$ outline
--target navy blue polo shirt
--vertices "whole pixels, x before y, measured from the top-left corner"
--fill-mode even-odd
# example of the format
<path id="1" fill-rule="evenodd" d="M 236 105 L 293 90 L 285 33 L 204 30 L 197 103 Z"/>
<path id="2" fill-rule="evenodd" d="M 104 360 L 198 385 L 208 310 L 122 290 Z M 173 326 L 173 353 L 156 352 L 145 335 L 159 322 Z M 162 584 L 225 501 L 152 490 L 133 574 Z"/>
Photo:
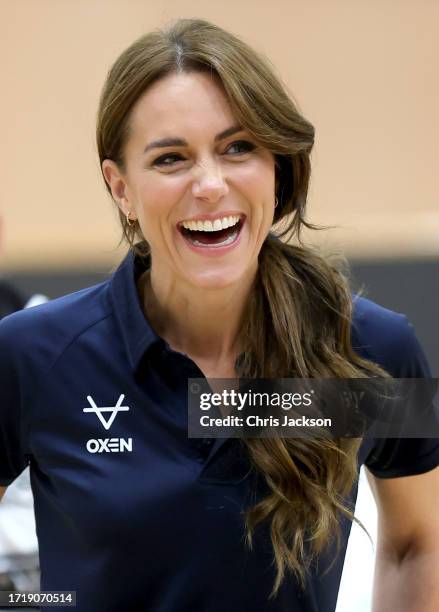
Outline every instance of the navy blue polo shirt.
<path id="1" fill-rule="evenodd" d="M 171 349 L 152 329 L 142 312 L 134 281 L 148 264 L 129 253 L 115 273 L 105 282 L 27 310 L 10 315 L 0 322 L 0 485 L 8 485 L 30 464 L 41 566 L 41 590 L 76 591 L 78 612 L 142 611 L 151 612 L 330 612 L 335 609 L 350 523 L 342 517 L 343 546 L 329 572 L 324 573 L 336 556 L 333 548 L 328 549 L 310 573 L 305 592 L 301 592 L 294 577 L 288 576 L 275 600 L 268 600 L 275 576 L 269 532 L 265 525 L 257 529 L 252 552 L 245 546 L 243 513 L 266 490 L 251 467 L 240 439 L 204 440 L 187 438 L 187 378 L 204 376 L 190 358 Z M 380 364 L 397 377 L 431 377 L 424 353 L 407 318 L 362 297 L 354 296 L 353 346 L 359 354 Z M 368 441 L 363 441 L 357 465 L 366 464 L 373 474 L 383 478 L 424 473 L 439 464 L 439 441 L 426 439 Z M 358 492 L 355 486 L 350 496 L 353 503 Z"/>

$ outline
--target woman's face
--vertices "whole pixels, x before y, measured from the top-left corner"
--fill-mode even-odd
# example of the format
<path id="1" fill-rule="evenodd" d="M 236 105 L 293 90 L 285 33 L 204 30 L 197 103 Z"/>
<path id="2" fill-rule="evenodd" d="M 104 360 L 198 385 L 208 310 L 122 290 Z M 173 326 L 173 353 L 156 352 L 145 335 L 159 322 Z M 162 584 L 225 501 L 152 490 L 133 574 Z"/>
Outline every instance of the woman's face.
<path id="1" fill-rule="evenodd" d="M 113 161 L 103 161 L 103 172 L 123 212 L 131 211 L 130 219 L 138 219 L 143 235 L 151 247 L 152 274 L 159 272 L 158 279 L 166 275 L 171 282 L 185 282 L 199 287 L 220 288 L 252 277 L 256 269 L 259 252 L 273 221 L 275 193 L 275 161 L 272 153 L 262 147 L 238 125 L 219 79 L 203 73 L 170 74 L 152 85 L 134 106 L 130 119 L 130 134 L 125 150 L 126 172 L 122 175 Z"/>

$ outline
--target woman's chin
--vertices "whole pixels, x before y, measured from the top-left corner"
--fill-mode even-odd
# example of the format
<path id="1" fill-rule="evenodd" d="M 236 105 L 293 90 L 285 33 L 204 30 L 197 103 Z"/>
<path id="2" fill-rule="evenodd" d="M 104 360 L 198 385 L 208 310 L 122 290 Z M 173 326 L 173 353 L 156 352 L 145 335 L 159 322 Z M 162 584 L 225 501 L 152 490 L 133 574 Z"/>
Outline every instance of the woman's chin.
<path id="1" fill-rule="evenodd" d="M 239 266 L 232 266 L 225 269 L 211 269 L 195 271 L 195 270 L 190 272 L 186 270 L 186 276 L 190 284 L 201 289 L 224 289 L 228 287 L 242 283 L 247 276 L 246 271 Z"/>
<path id="2" fill-rule="evenodd" d="M 177 239 L 175 255 L 178 260 L 177 267 L 180 275 L 191 285 L 201 289 L 223 289 L 234 285 L 238 287 L 248 279 L 253 276 L 257 267 L 257 260 L 253 262 L 253 254 L 249 244 L 247 228 L 244 224 L 244 228 L 234 246 L 225 248 L 207 247 L 196 252 L 193 248 L 189 248 L 186 240 L 180 235 Z"/>

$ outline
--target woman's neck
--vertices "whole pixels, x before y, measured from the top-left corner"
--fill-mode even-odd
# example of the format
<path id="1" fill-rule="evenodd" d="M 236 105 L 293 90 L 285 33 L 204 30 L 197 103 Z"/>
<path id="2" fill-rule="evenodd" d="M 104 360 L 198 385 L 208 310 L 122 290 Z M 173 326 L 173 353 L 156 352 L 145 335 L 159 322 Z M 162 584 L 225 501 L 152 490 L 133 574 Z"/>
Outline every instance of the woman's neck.
<path id="1" fill-rule="evenodd" d="M 144 310 L 150 323 L 158 335 L 165 339 L 173 349 L 213 365 L 233 361 L 241 351 L 240 342 L 240 331 L 242 318 L 251 289 L 254 276 L 231 286 L 219 289 L 211 289 L 199 288 L 155 278 L 154 272 L 148 270 L 140 277 L 138 286 Z"/>

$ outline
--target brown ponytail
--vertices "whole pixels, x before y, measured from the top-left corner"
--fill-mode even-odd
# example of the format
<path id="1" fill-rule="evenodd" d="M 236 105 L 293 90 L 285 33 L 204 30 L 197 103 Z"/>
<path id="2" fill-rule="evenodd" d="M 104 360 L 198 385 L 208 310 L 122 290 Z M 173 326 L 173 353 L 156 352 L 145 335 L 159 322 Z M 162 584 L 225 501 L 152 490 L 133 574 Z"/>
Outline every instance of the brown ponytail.
<path id="1" fill-rule="evenodd" d="M 350 327 L 352 314 L 349 287 L 346 277 L 311 247 L 290 246 L 269 235 L 260 253 L 259 272 L 245 318 L 243 334 L 247 349 L 237 365 L 241 378 L 321 377 L 362 378 L 370 374 L 387 377 L 387 373 L 378 366 L 357 356 L 351 347 Z M 276 593 L 287 569 L 293 571 L 304 586 L 306 567 L 334 537 L 340 545 L 340 513 L 352 520 L 357 520 L 345 500 L 357 477 L 357 453 L 362 439 L 341 438 L 336 440 L 291 438 L 245 438 L 244 442 L 256 467 L 264 476 L 272 493 L 247 512 L 247 542 L 252 545 L 252 531 L 264 520 L 271 520 L 271 536 L 277 569 L 277 575 L 272 595 Z"/>

